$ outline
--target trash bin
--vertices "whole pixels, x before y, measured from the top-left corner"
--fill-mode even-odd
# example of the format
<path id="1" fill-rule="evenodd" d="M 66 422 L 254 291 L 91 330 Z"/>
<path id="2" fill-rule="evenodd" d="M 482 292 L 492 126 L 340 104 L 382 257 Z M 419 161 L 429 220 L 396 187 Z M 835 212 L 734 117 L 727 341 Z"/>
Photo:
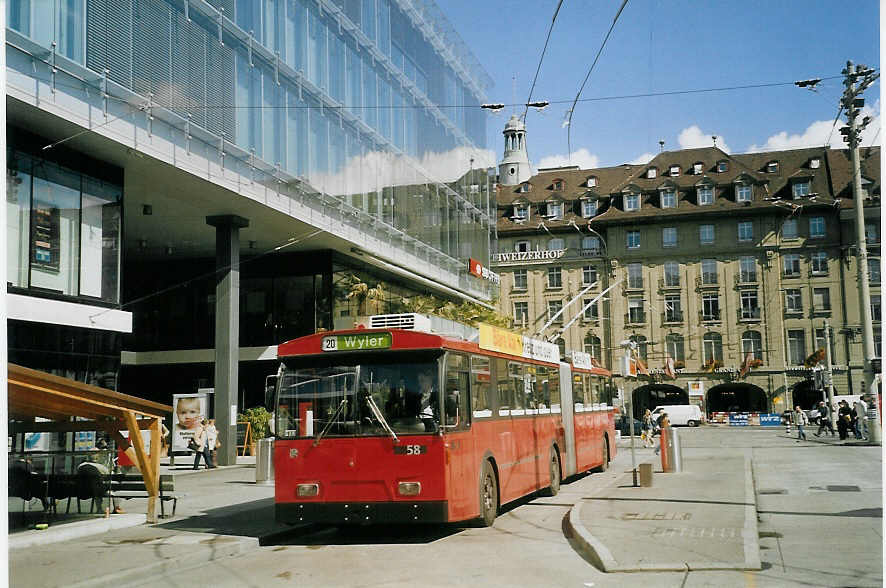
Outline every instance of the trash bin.
<path id="1" fill-rule="evenodd" d="M 652 487 L 653 467 L 651 463 L 640 463 L 639 466 L 639 479 L 641 487 Z"/>
<path id="2" fill-rule="evenodd" d="M 259 439 L 257 444 L 256 459 L 256 484 L 263 485 L 270 485 L 274 484 L 274 474 L 273 451 L 274 438 Z"/>
<path id="3" fill-rule="evenodd" d="M 661 453 L 662 471 L 666 473 L 676 473 L 682 471 L 682 453 L 678 431 L 672 427 L 664 427 L 661 431 Z"/>

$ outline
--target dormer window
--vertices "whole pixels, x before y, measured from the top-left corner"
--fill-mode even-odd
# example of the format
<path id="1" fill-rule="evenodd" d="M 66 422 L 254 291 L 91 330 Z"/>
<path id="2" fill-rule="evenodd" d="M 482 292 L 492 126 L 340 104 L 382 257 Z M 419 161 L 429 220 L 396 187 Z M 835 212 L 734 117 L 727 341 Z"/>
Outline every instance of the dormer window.
<path id="1" fill-rule="evenodd" d="M 794 199 L 802 198 L 808 196 L 810 191 L 810 186 L 811 182 L 807 179 L 808 180 L 803 180 L 795 181 L 792 185 L 792 195 Z"/>
<path id="2" fill-rule="evenodd" d="M 518 221 L 525 220 L 529 219 L 530 214 L 529 211 L 529 206 L 525 204 L 515 204 L 513 212 L 513 220 Z"/>
<path id="3" fill-rule="evenodd" d="M 681 170 L 680 166 L 678 165 L 673 165 L 669 167 L 669 175 L 672 177 L 676 177 L 680 176 Z"/>
<path id="4" fill-rule="evenodd" d="M 697 188 L 698 205 L 710 205 L 714 203 L 714 194 L 713 187 L 709 185 L 702 185 Z"/>
<path id="5" fill-rule="evenodd" d="M 514 245 L 514 252 L 528 252 L 530 249 L 530 245 L 529 241 L 517 241 Z"/>
<path id="6" fill-rule="evenodd" d="M 581 201 L 582 217 L 586 218 L 590 218 L 596 216 L 597 212 L 597 200 L 585 199 Z"/>
<path id="7" fill-rule="evenodd" d="M 547 217 L 556 220 L 561 220 L 563 217 L 563 210 L 564 206 L 562 202 L 548 202 L 547 205 Z"/>
<path id="8" fill-rule="evenodd" d="M 647 177 L 648 179 L 652 179 L 657 177 L 657 168 L 653 167 L 650 167 L 647 171 Z"/>
<path id="9" fill-rule="evenodd" d="M 723 173 L 728 171 L 728 161 L 724 160 L 722 160 L 717 163 L 717 172 L 719 173 Z"/>
<path id="10" fill-rule="evenodd" d="M 553 181 L 552 185 L 552 189 L 555 191 L 562 191 L 563 189 L 564 183 L 562 179 L 557 179 Z"/>
<path id="11" fill-rule="evenodd" d="M 699 162 L 697 162 L 693 164 L 693 174 L 696 175 L 701 175 L 703 172 L 703 163 Z"/>
<path id="12" fill-rule="evenodd" d="M 778 171 L 778 167 L 779 165 L 777 161 L 769 161 L 771 162 L 767 163 L 766 168 L 767 173 L 777 173 Z"/>
<path id="13" fill-rule="evenodd" d="M 747 184 L 736 184 L 736 202 L 750 202 L 752 199 L 752 189 L 751 185 Z"/>
<path id="14" fill-rule="evenodd" d="M 524 182 L 519 186 L 518 191 L 520 193 L 528 193 L 530 190 L 530 185 L 528 182 Z"/>
<path id="15" fill-rule="evenodd" d="M 591 176 L 587 178 L 586 182 L 586 186 L 589 188 L 596 187 L 598 184 L 597 179 L 595 176 Z"/>
<path id="16" fill-rule="evenodd" d="M 821 160 L 818 158 L 812 158 L 809 163 L 809 167 L 812 169 L 818 169 L 820 166 Z"/>
<path id="17" fill-rule="evenodd" d="M 639 210 L 641 206 L 641 199 L 640 194 L 625 194 L 624 199 L 624 211 L 632 211 Z"/>
<path id="18" fill-rule="evenodd" d="M 677 197 L 675 189 L 667 189 L 660 192 L 661 208 L 677 208 Z"/>

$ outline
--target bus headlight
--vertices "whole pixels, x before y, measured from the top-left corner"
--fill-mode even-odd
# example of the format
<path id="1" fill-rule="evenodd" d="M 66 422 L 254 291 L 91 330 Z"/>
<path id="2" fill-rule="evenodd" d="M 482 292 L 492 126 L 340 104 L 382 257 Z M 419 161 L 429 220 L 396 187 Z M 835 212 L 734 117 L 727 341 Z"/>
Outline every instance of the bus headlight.
<path id="1" fill-rule="evenodd" d="M 421 490 L 421 486 L 420 482 L 400 482 L 398 486 L 398 491 L 401 496 L 416 496 L 420 494 Z"/>
<path id="2" fill-rule="evenodd" d="M 297 497 L 311 497 L 319 495 L 319 484 L 315 483 L 308 484 L 297 484 Z"/>

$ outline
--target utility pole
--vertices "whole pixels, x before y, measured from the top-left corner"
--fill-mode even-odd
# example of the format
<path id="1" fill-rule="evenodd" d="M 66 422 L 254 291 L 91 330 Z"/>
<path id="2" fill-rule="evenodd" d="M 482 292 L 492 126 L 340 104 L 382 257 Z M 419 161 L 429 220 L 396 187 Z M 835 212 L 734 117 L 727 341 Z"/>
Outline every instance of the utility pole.
<path id="1" fill-rule="evenodd" d="M 860 133 L 871 121 L 870 117 L 864 117 L 861 123 L 857 122 L 859 110 L 864 104 L 864 99 L 858 96 L 880 76 L 875 70 L 864 65 L 855 66 L 851 61 L 847 61 L 847 67 L 843 70 L 845 90 L 840 105 L 846 110 L 848 125 L 840 130 L 849 146 L 853 172 L 853 198 L 855 210 L 855 224 L 857 240 L 857 268 L 859 288 L 861 325 L 863 334 L 863 356 L 864 394 L 870 394 L 875 375 L 872 361 L 875 355 L 869 284 L 867 248 L 864 218 L 864 200 L 862 192 L 859 153 Z M 878 398 L 875 392 L 872 404 L 877 411 L 870 425 L 870 442 L 877 445 L 881 444 Z"/>
<path id="2" fill-rule="evenodd" d="M 833 398 L 833 379 L 832 366 L 831 343 L 831 335 L 829 322 L 825 321 L 824 329 L 825 333 L 826 370 L 822 379 L 827 393 L 827 398 L 829 417 L 832 427 L 836 426 Z"/>

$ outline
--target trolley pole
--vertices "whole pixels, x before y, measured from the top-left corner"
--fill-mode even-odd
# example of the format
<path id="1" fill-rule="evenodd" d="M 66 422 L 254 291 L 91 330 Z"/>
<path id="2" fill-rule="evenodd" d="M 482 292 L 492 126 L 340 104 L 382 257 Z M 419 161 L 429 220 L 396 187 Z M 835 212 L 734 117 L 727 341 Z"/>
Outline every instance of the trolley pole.
<path id="1" fill-rule="evenodd" d="M 833 380 L 832 367 L 830 323 L 826 320 L 824 325 L 825 337 L 826 370 L 823 379 L 823 383 L 827 394 L 827 398 L 829 418 L 832 427 L 836 425 L 833 407 Z"/>
<path id="2" fill-rule="evenodd" d="M 860 113 L 859 109 L 864 105 L 864 99 L 858 96 L 880 76 L 875 70 L 864 65 L 855 66 L 852 61 L 847 61 L 847 67 L 843 70 L 845 90 L 840 105 L 846 110 L 848 125 L 840 130 L 849 146 L 852 165 L 853 201 L 855 212 L 855 224 L 857 243 L 856 259 L 860 301 L 860 315 L 863 338 L 863 373 L 864 379 L 863 394 L 871 393 L 875 379 L 873 360 L 875 354 L 868 268 L 867 248 L 864 215 L 864 196 L 862 192 L 859 153 L 860 133 L 871 121 L 870 117 L 864 117 L 860 124 L 856 121 Z M 875 410 L 870 425 L 870 442 L 875 445 L 881 444 L 881 431 L 879 417 L 878 395 L 874 389 L 873 399 L 871 403 Z"/>
<path id="3" fill-rule="evenodd" d="M 628 386 L 630 374 L 631 352 L 636 343 L 629 340 L 624 340 L 621 344 L 624 350 L 623 363 L 623 371 L 625 382 L 626 401 L 628 405 L 626 412 L 629 423 L 630 444 L 632 465 L 632 471 L 633 487 L 639 487 L 637 463 L 635 449 L 635 437 L 633 407 L 633 388 L 628 392 Z"/>

